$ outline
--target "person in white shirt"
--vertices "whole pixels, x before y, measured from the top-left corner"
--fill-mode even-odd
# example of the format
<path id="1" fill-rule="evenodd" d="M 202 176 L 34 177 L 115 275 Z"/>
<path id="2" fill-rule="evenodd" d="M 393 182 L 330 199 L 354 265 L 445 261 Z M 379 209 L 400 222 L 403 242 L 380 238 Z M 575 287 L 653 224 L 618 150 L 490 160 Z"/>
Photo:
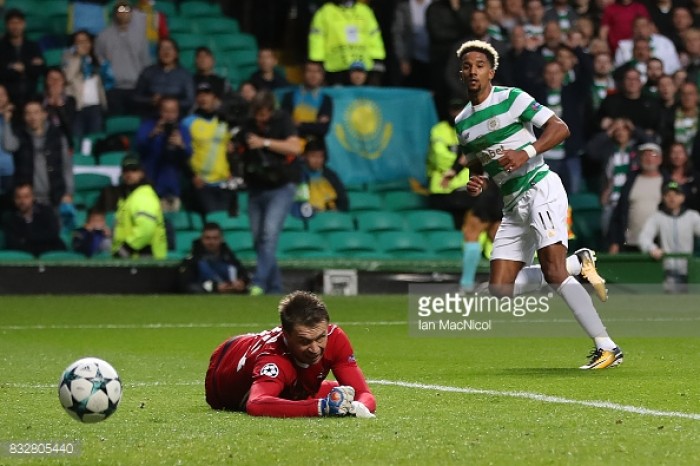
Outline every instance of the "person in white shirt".
<path id="1" fill-rule="evenodd" d="M 682 67 L 681 65 L 678 53 L 672 41 L 668 38 L 653 31 L 653 26 L 651 22 L 647 17 L 640 17 L 635 18 L 633 25 L 633 35 L 631 39 L 620 40 L 615 56 L 615 66 L 618 67 L 632 60 L 634 40 L 638 38 L 645 38 L 649 40 L 652 56 L 661 59 L 664 65 L 664 72 L 670 75 Z"/>

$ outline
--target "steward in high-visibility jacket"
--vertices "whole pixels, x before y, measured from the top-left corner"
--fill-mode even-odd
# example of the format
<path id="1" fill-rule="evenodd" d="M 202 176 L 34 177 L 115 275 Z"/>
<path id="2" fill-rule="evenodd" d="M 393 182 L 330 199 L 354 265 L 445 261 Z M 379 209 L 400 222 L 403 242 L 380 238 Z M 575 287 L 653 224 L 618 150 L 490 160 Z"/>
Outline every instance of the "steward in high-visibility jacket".
<path id="1" fill-rule="evenodd" d="M 430 141 L 429 154 L 427 160 L 427 173 L 429 180 L 429 190 L 431 194 L 447 194 L 452 192 L 458 188 L 464 188 L 469 180 L 469 169 L 463 170 L 450 180 L 449 184 L 445 187 L 440 186 L 444 173 L 452 167 L 458 155 L 458 148 L 459 144 L 454 125 L 447 121 L 442 121 L 433 126 L 430 132 Z"/>
<path id="2" fill-rule="evenodd" d="M 144 181 L 144 172 L 137 160 L 128 155 L 122 163 L 123 176 L 126 187 L 124 191 L 125 195 L 119 198 L 116 211 L 112 250 L 114 256 L 122 258 L 152 257 L 156 259 L 164 259 L 167 255 L 167 241 L 165 225 L 160 200 L 154 189 Z"/>
<path id="3" fill-rule="evenodd" d="M 309 37 L 309 57 L 311 61 L 321 62 L 327 72 L 340 72 L 348 70 L 351 64 L 358 61 L 363 63 L 366 70 L 372 70 L 374 66 L 374 60 L 385 60 L 385 50 L 378 23 L 373 12 L 367 5 L 353 1 L 339 1 L 325 3 L 316 13 L 312 20 Z"/>

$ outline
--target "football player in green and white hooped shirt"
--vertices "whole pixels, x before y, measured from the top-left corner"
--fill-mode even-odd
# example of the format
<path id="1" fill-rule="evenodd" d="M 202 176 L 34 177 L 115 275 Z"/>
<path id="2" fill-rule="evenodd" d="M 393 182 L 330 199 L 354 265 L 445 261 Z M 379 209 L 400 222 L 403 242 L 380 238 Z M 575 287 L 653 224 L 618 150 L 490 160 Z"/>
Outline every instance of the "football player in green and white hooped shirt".
<path id="1" fill-rule="evenodd" d="M 538 290 L 548 284 L 562 296 L 587 334 L 594 340 L 595 348 L 588 363 L 580 369 L 599 369 L 618 366 L 623 360 L 623 353 L 609 336 L 587 292 L 574 276 L 581 274 L 590 282 L 603 302 L 608 298 L 605 283 L 596 271 L 593 251 L 584 248 L 567 258 L 568 237 L 567 222 L 568 198 L 560 179 L 544 162 L 542 153 L 560 144 L 570 134 L 567 125 L 548 108 L 535 101 L 530 95 L 518 88 L 500 87 L 491 85 L 499 59 L 497 51 L 487 42 L 475 40 L 464 43 L 457 52 L 461 62 L 460 76 L 467 87 L 469 102 L 456 119 L 456 129 L 463 157 L 445 174 L 445 178 L 453 177 L 460 168 L 459 161 L 466 158 L 466 165 L 480 163 L 486 175 L 472 176 L 467 185 L 468 193 L 477 197 L 487 185 L 487 176 L 493 179 L 503 195 L 504 205 L 502 223 L 496 234 L 491 259 L 489 289 L 492 295 L 506 297 Z M 533 125 L 543 129 L 540 138 L 534 136 Z M 536 251 L 541 265 L 531 265 Z M 470 248 L 465 244 L 465 255 Z"/>

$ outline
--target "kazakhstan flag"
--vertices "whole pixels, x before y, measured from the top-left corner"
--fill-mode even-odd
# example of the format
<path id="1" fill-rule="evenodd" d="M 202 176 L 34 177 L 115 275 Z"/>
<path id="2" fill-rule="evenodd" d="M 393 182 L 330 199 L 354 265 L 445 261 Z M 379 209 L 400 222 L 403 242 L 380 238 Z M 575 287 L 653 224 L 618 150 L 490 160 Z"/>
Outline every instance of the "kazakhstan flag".
<path id="1" fill-rule="evenodd" d="M 339 174 L 345 184 L 351 185 L 404 179 L 412 177 L 424 182 L 426 174 L 426 156 L 429 145 L 430 130 L 437 122 L 437 116 L 431 94 L 427 91 L 397 88 L 357 87 L 326 88 L 324 90 L 333 100 L 333 116 L 326 140 L 329 156 L 329 166 Z"/>

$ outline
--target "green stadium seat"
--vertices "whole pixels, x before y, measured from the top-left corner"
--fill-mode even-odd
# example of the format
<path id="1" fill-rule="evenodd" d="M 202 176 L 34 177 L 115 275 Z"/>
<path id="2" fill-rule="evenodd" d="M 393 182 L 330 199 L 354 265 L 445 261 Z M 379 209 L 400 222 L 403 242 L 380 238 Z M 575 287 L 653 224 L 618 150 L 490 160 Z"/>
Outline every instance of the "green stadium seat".
<path id="1" fill-rule="evenodd" d="M 575 250 L 581 247 L 586 247 L 597 249 L 603 246 L 602 227 L 601 223 L 602 209 L 598 195 L 591 193 L 581 193 L 569 195 L 569 204 L 572 209 L 573 230 L 576 238 L 570 241 L 570 249 Z"/>
<path id="2" fill-rule="evenodd" d="M 76 209 L 75 216 L 75 225 L 77 228 L 81 227 L 85 224 L 87 217 L 87 210 L 83 209 Z M 70 245 L 70 242 L 65 244 Z"/>
<path id="3" fill-rule="evenodd" d="M 390 231 L 377 234 L 377 238 L 380 250 L 397 258 L 410 258 L 421 259 L 433 257 L 430 250 L 426 248 L 426 239 L 424 235 L 413 232 L 403 232 Z"/>
<path id="4" fill-rule="evenodd" d="M 349 204 L 350 209 L 352 212 L 373 211 L 377 211 L 382 209 L 382 202 L 381 198 L 378 194 L 365 192 L 348 192 Z"/>
<path id="5" fill-rule="evenodd" d="M 384 193 L 394 191 L 409 191 L 411 188 L 409 183 L 407 179 L 398 180 L 381 182 L 368 183 L 367 190 L 370 192 Z"/>
<path id="6" fill-rule="evenodd" d="M 73 158 L 73 166 L 94 166 L 98 163 L 94 156 L 80 153 L 74 153 Z"/>
<path id="7" fill-rule="evenodd" d="M 257 42 L 254 36 L 243 33 L 237 34 L 221 34 L 209 37 L 212 48 L 216 50 L 218 55 L 229 51 L 236 50 L 257 50 Z"/>
<path id="8" fill-rule="evenodd" d="M 394 211 L 401 211 L 425 209 L 427 206 L 426 197 L 417 194 L 410 191 L 389 191 L 384 194 L 383 201 L 384 209 Z"/>
<path id="9" fill-rule="evenodd" d="M 455 231 L 454 222 L 452 216 L 446 212 L 434 210 L 420 210 L 406 213 L 406 222 L 410 229 L 417 232 L 442 231 Z"/>
<path id="10" fill-rule="evenodd" d="M 601 209 L 601 207 L 599 195 L 592 193 L 579 193 L 575 194 L 569 194 L 569 204 L 574 211 L 581 209 Z"/>
<path id="11" fill-rule="evenodd" d="M 444 259 L 451 259 L 458 260 L 462 257 L 463 245 L 463 236 L 461 232 L 454 230 L 452 231 L 439 231 L 431 232 L 427 234 L 428 243 L 431 247 L 433 253 L 437 258 Z"/>
<path id="12" fill-rule="evenodd" d="M 306 228 L 304 223 L 301 219 L 288 215 L 285 219 L 283 226 L 283 231 L 290 232 L 296 232 L 305 231 Z"/>
<path id="13" fill-rule="evenodd" d="M 354 192 L 367 192 L 366 186 L 362 184 L 358 185 L 345 185 L 345 189 L 347 193 Z"/>
<path id="14" fill-rule="evenodd" d="M 355 229 L 352 215 L 345 212 L 320 212 L 309 220 L 309 227 L 310 231 L 323 234 L 328 233 L 342 231 L 352 231 Z"/>
<path id="15" fill-rule="evenodd" d="M 20 261 L 33 260 L 34 256 L 28 252 L 16 250 L 0 250 L 0 262 L 16 261 Z"/>
<path id="16" fill-rule="evenodd" d="M 167 253 L 167 259 L 170 260 L 175 260 L 180 261 L 182 260 L 189 255 L 189 251 L 180 251 L 168 250 Z"/>
<path id="17" fill-rule="evenodd" d="M 181 52 L 185 50 L 194 50 L 201 46 L 208 46 L 209 43 L 207 35 L 196 33 L 178 33 L 171 36 L 177 43 L 180 51 Z"/>
<path id="18" fill-rule="evenodd" d="M 58 16 L 67 16 L 68 6 L 68 1 L 46 1 L 36 2 L 35 4 L 36 8 L 32 9 L 31 11 L 46 18 Z M 67 22 L 64 22 L 63 32 L 66 33 Z M 30 5 L 34 2 L 29 1 Z"/>
<path id="19" fill-rule="evenodd" d="M 193 241 L 200 238 L 201 234 L 200 232 L 190 231 L 177 231 L 175 237 L 175 251 L 187 253 L 191 251 Z"/>
<path id="20" fill-rule="evenodd" d="M 255 256 L 255 251 L 252 236 L 250 232 L 236 231 L 238 232 L 225 232 L 224 238 L 227 244 L 239 258 L 249 258 Z"/>
<path id="21" fill-rule="evenodd" d="M 167 1 L 159 0 L 156 6 L 156 10 L 165 15 L 167 19 L 168 30 L 171 31 L 170 27 L 171 21 L 177 17 L 178 12 L 175 3 Z"/>
<path id="22" fill-rule="evenodd" d="M 166 214 L 165 216 L 172 226 L 174 230 L 179 231 L 201 231 L 201 228 L 193 228 L 193 226 L 190 213 L 187 211 L 182 210 Z M 198 214 L 196 218 L 199 218 Z"/>
<path id="23" fill-rule="evenodd" d="M 101 190 L 88 190 L 86 191 L 76 191 L 74 194 L 74 202 L 76 206 L 81 207 L 88 209 L 92 208 L 95 204 L 100 195 Z"/>
<path id="24" fill-rule="evenodd" d="M 198 18 L 207 17 L 216 18 L 222 15 L 221 9 L 218 5 L 200 1 L 186 1 L 181 3 L 179 7 L 180 16 L 187 18 Z"/>
<path id="25" fill-rule="evenodd" d="M 179 62 L 182 67 L 192 72 L 196 72 L 195 58 L 196 60 L 196 53 L 194 49 L 186 49 L 184 50 L 180 50 L 179 55 Z"/>
<path id="26" fill-rule="evenodd" d="M 62 65 L 62 58 L 64 53 L 64 49 L 51 49 L 43 51 L 43 56 L 47 66 L 50 67 L 56 66 L 61 67 Z"/>
<path id="27" fill-rule="evenodd" d="M 195 19 L 194 24 L 196 32 L 208 35 L 221 36 L 227 34 L 237 34 L 240 30 L 238 21 L 232 18 L 224 17 L 208 17 L 201 19 Z"/>
<path id="28" fill-rule="evenodd" d="M 126 153 L 125 151 L 111 151 L 100 154 L 99 159 L 99 165 L 104 166 L 121 166 L 122 159 L 125 157 Z"/>
<path id="29" fill-rule="evenodd" d="M 67 31 L 68 19 L 67 10 L 60 14 L 54 14 L 50 16 L 45 16 L 46 26 L 45 25 L 48 34 L 52 35 L 54 39 L 58 39 L 62 43 L 67 46 L 68 35 Z"/>
<path id="30" fill-rule="evenodd" d="M 365 256 L 378 253 L 377 245 L 377 241 L 374 235 L 368 233 L 355 231 L 351 232 L 340 232 L 330 233 L 327 237 L 329 247 L 333 250 L 336 255 L 345 255 L 349 257 L 361 255 Z"/>
<path id="31" fill-rule="evenodd" d="M 131 135 L 135 134 L 140 125 L 141 119 L 136 116 L 113 116 L 107 118 L 105 121 L 105 131 L 108 135 L 117 134 L 126 134 Z"/>
<path id="32" fill-rule="evenodd" d="M 249 67 L 254 67 L 257 69 L 257 50 L 234 50 L 227 53 L 229 62 L 234 64 L 240 69 L 245 69 Z"/>
<path id="33" fill-rule="evenodd" d="M 241 71 L 238 66 L 229 59 L 227 51 L 218 53 L 217 51 L 215 69 L 218 74 L 226 79 L 231 83 L 239 83 L 248 78 L 248 76 L 243 76 Z M 237 89 L 237 85 L 233 87 Z"/>
<path id="34" fill-rule="evenodd" d="M 361 212 L 356 215 L 358 230 L 370 233 L 375 233 L 391 231 L 404 231 L 404 222 L 402 217 L 398 213 L 383 211 L 379 211 L 375 212 Z"/>
<path id="35" fill-rule="evenodd" d="M 218 211 L 214 212 L 211 212 L 206 215 L 206 222 L 215 222 L 219 224 L 223 231 L 250 231 L 250 223 L 247 215 L 240 215 L 236 217 L 232 217 L 228 215 L 228 212 L 224 211 Z"/>
<path id="36" fill-rule="evenodd" d="M 43 253 L 39 257 L 40 261 L 50 262 L 71 261 L 81 261 L 86 259 L 86 256 L 80 253 L 72 251 L 51 251 Z"/>
<path id="37" fill-rule="evenodd" d="M 318 234 L 310 232 L 282 232 L 279 237 L 278 250 L 282 257 L 310 257 L 329 256 L 330 252 L 326 247 L 325 242 L 322 236 Z"/>
<path id="38" fill-rule="evenodd" d="M 168 31 L 171 36 L 182 34 L 189 34 L 194 32 L 194 25 L 191 19 L 177 16 L 167 18 Z M 160 9 L 160 1 L 157 8 Z"/>
<path id="39" fill-rule="evenodd" d="M 75 191 L 83 191 L 100 190 L 105 187 L 111 185 L 111 180 L 109 176 L 100 174 L 90 173 L 81 173 L 74 176 Z"/>
<path id="40" fill-rule="evenodd" d="M 243 215 L 247 213 L 248 212 L 249 198 L 249 193 L 246 191 L 239 191 L 237 194 L 238 203 L 239 211 L 239 215 Z"/>

